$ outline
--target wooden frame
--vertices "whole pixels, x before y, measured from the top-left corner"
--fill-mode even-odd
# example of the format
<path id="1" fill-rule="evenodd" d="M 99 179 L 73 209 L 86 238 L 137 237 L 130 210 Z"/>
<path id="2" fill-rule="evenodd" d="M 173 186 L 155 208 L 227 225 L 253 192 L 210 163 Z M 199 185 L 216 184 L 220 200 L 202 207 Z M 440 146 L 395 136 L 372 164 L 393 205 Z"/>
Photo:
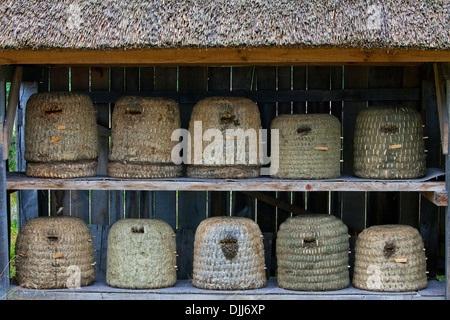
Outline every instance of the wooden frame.
<path id="1" fill-rule="evenodd" d="M 310 64 L 327 65 L 345 64 L 378 65 L 405 65 L 426 62 L 450 62 L 450 56 L 447 51 L 395 50 L 380 49 L 372 50 L 350 49 L 261 48 L 245 49 L 222 48 L 224 49 L 136 50 L 120 51 L 116 50 L 106 51 L 86 51 L 26 50 L 16 51 L 12 50 L 0 51 L 0 64 L 13 65 L 23 64 L 44 65 L 111 66 L 115 65 L 140 66 L 150 65 L 171 66 L 256 65 L 306 65 Z M 7 174 L 4 166 L 0 168 L 0 226 L 3 230 L 7 228 L 6 219 L 6 190 L 32 190 L 42 188 L 54 190 L 84 190 L 89 189 L 101 192 L 105 190 L 180 190 L 184 191 L 201 190 L 240 190 L 244 191 L 249 189 L 263 191 L 289 190 L 328 191 L 404 191 L 421 192 L 428 199 L 434 199 L 434 203 L 447 206 L 447 192 L 450 188 L 448 156 L 446 156 L 447 166 L 445 182 L 394 182 L 390 183 L 357 181 L 351 187 L 343 182 L 278 181 L 265 179 L 263 186 L 259 181 L 224 181 L 209 183 L 185 180 L 175 181 L 150 181 L 146 180 L 140 181 L 105 179 L 98 177 L 94 179 L 64 179 L 57 181 L 49 179 L 32 179 L 16 174 Z M 448 266 L 450 242 L 449 238 L 450 226 L 449 211 L 447 208 L 445 225 L 446 233 L 446 273 L 447 278 L 445 298 L 450 299 L 450 292 Z M 3 267 L 7 248 L 4 239 L 0 242 Z M 97 102 L 103 102 L 102 94 L 93 92 L 93 96 L 98 98 Z M 2 289 L 9 289 L 9 284 L 3 278 Z M 314 95 L 311 93 L 302 92 L 306 95 Z"/>
<path id="2" fill-rule="evenodd" d="M 348 64 L 410 64 L 428 62 L 450 62 L 450 55 L 448 51 L 434 50 L 381 48 L 373 49 L 347 48 L 272 47 L 265 48 L 193 48 L 171 49 L 136 49 L 122 50 L 114 49 L 102 51 L 88 50 L 60 50 L 56 49 L 40 50 L 6 50 L 0 51 L 0 64 L 11 65 L 31 64 L 48 65 L 70 65 L 111 66 L 118 65 L 123 66 L 140 65 L 176 66 L 253 65 L 312 65 L 316 64 L 325 65 Z"/>

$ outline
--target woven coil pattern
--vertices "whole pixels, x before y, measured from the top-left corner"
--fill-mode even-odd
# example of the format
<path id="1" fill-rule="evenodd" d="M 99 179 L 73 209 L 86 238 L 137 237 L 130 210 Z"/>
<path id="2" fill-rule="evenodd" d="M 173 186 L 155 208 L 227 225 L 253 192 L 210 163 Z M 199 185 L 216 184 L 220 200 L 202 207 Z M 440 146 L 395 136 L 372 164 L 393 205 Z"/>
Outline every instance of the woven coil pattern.
<path id="1" fill-rule="evenodd" d="M 357 288 L 374 291 L 396 292 L 420 290 L 427 287 L 426 264 L 426 260 L 423 243 L 420 233 L 415 228 L 404 225 L 381 225 L 370 227 L 362 231 L 358 236 L 355 247 L 355 263 L 353 279 L 353 285 Z"/>
<path id="2" fill-rule="evenodd" d="M 178 104 L 174 100 L 163 98 L 127 96 L 120 98 L 115 104 L 112 116 L 111 135 L 111 146 L 108 167 L 108 174 L 113 177 L 130 178 L 162 178 L 177 177 L 181 175 L 182 166 L 173 164 L 171 157 L 172 148 L 179 142 L 171 140 L 172 131 L 181 128 L 181 122 Z"/>
<path id="3" fill-rule="evenodd" d="M 313 179 L 336 178 L 340 176 L 340 168 L 341 128 L 339 120 L 335 116 L 328 114 L 291 114 L 275 117 L 271 124 L 271 129 L 279 129 L 279 147 L 278 172 L 271 176 L 278 178 L 301 179 Z M 276 161 L 275 157 L 272 161 Z"/>
<path id="4" fill-rule="evenodd" d="M 204 289 L 225 290 L 237 290 L 254 289 L 264 287 L 266 283 L 264 256 L 264 250 L 262 234 L 257 223 L 247 218 L 241 217 L 236 217 L 223 216 L 219 217 L 213 217 L 203 220 L 198 227 L 196 231 L 194 245 L 193 279 L 192 282 L 193 286 Z"/>
<path id="5" fill-rule="evenodd" d="M 25 152 L 24 157 L 27 162 L 26 169 L 27 175 L 37 177 L 62 178 L 70 178 L 96 175 L 98 151 L 98 139 L 96 115 L 92 101 L 88 95 L 66 92 L 48 92 L 32 94 L 27 103 L 25 118 Z"/>
<path id="6" fill-rule="evenodd" d="M 259 150 L 259 129 L 261 129 L 261 122 L 259 110 L 256 104 L 249 99 L 240 97 L 209 97 L 199 101 L 194 107 L 190 118 L 189 129 L 192 141 L 191 146 L 191 164 L 187 166 L 187 176 L 197 178 L 254 178 L 260 175 L 259 171 L 260 165 L 258 150 Z M 220 145 L 216 146 L 223 152 L 222 157 L 217 157 L 216 154 L 209 150 L 216 145 L 211 141 L 203 141 L 204 135 L 206 131 L 211 129 L 221 135 L 223 144 L 223 149 Z M 245 149 L 239 149 L 243 144 L 244 140 L 234 135 L 227 134 L 227 130 L 241 130 L 242 135 L 248 135 L 245 139 Z M 202 163 L 194 163 L 197 141 L 201 142 Z M 201 133 L 196 135 L 195 123 L 195 122 L 201 123 Z M 249 146 L 252 144 L 248 141 L 253 141 L 254 148 Z"/>
<path id="7" fill-rule="evenodd" d="M 95 281 L 94 253 L 92 237 L 89 229 L 85 222 L 78 218 L 69 216 L 51 217 L 47 216 L 34 218 L 26 222 L 21 228 L 16 240 L 16 280 L 19 286 L 36 289 L 49 289 L 72 288 L 90 285 Z"/>
<path id="8" fill-rule="evenodd" d="M 354 134 L 354 175 L 363 178 L 398 179 L 418 178 L 426 175 L 426 156 L 424 152 L 423 130 L 420 114 L 415 110 L 405 107 L 388 107 L 372 107 L 359 112 L 356 122 Z"/>
<path id="9" fill-rule="evenodd" d="M 123 219 L 116 222 L 111 228 L 108 236 L 107 259 L 107 269 L 106 278 L 107 284 L 114 287 L 136 289 L 147 289 L 168 287 L 174 285 L 177 279 L 176 270 L 176 245 L 175 234 L 171 226 L 162 220 L 154 219 Z"/>
<path id="10" fill-rule="evenodd" d="M 338 290 L 348 287 L 350 283 L 348 265 L 349 236 L 347 227 L 342 221 L 334 216 L 326 214 L 306 214 L 290 218 L 281 224 L 277 237 L 276 248 L 278 273 L 277 278 L 279 287 L 292 290 L 309 291 L 315 291 Z"/>

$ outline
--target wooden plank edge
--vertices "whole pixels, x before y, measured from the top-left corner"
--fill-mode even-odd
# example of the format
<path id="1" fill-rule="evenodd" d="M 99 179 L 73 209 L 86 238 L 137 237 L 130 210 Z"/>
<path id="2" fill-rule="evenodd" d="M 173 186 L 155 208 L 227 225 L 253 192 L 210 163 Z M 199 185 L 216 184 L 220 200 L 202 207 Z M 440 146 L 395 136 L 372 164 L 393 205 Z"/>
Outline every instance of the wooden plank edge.
<path id="1" fill-rule="evenodd" d="M 93 50 L 89 49 L 84 50 L 62 49 L 8 49 L 0 50 L 0 64 L 7 65 L 16 64 L 102 66 L 128 66 L 132 65 L 147 66 L 180 66 L 187 65 L 210 66 L 233 65 L 312 65 L 316 64 L 325 65 L 348 64 L 402 64 L 409 63 L 414 64 L 428 62 L 450 62 L 449 50 L 426 50 L 413 48 L 409 49 L 385 48 L 377 48 L 369 49 L 363 48 L 311 47 L 291 46 L 289 47 L 264 47 L 242 48 L 237 47 L 213 48 L 172 48 L 162 49 L 158 48 Z"/>
<path id="2" fill-rule="evenodd" d="M 198 191 L 246 191 L 250 190 L 255 191 L 384 191 L 423 192 L 427 191 L 434 192 L 445 192 L 445 182 L 414 182 L 410 181 L 390 182 L 366 181 L 362 182 L 350 181 L 306 181 L 300 180 L 292 181 L 272 179 L 268 179 L 237 180 L 193 181 L 185 180 L 181 178 L 176 180 L 117 179 L 101 178 L 83 179 L 52 179 L 21 177 L 7 178 L 6 188 L 9 190 L 30 190 L 34 189 L 57 190 L 135 190 Z"/>
<path id="3" fill-rule="evenodd" d="M 434 204 L 438 206 L 448 206 L 448 193 L 445 191 L 424 191 L 426 192 L 421 192 L 422 196 L 423 196 Z"/>

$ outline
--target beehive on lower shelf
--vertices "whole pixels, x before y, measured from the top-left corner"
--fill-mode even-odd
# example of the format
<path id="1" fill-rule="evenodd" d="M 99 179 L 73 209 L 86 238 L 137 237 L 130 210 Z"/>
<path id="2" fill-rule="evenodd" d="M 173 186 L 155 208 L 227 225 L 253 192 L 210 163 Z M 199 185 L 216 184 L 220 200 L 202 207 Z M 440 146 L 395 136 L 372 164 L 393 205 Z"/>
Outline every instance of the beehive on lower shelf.
<path id="1" fill-rule="evenodd" d="M 123 219 L 118 221 L 112 226 L 108 236 L 107 266 L 106 279 L 108 285 L 121 288 L 145 289 L 166 287 L 171 286 L 175 283 L 177 278 L 176 271 L 176 248 L 175 235 L 172 229 L 166 222 L 156 219 Z"/>
<path id="2" fill-rule="evenodd" d="M 195 234 L 193 272 L 192 286 L 205 289 L 230 290 L 240 289 L 240 290 L 260 288 L 266 286 L 266 277 L 265 273 L 263 237 L 258 225 L 253 221 L 247 218 L 239 217 L 222 216 L 220 217 L 213 217 L 203 220 L 198 227 Z"/>

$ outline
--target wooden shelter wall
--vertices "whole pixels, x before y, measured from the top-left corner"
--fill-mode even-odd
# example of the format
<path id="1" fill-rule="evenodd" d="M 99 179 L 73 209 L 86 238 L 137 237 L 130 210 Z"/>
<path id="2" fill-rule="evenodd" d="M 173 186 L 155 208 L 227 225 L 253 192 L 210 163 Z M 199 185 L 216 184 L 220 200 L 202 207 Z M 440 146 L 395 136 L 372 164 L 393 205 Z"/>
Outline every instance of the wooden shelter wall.
<path id="1" fill-rule="evenodd" d="M 429 64 L 416 66 L 308 66 L 202 67 L 25 67 L 24 78 L 39 82 L 38 91 L 67 91 L 100 92 L 118 95 L 151 92 L 157 93 L 251 91 L 272 93 L 281 90 L 337 90 L 383 88 L 421 88 L 422 95 L 419 99 L 393 102 L 406 104 L 422 112 L 427 137 L 428 167 L 443 167 L 438 123 L 432 78 Z M 202 220 L 210 216 L 225 215 L 245 216 L 256 220 L 265 234 L 266 252 L 272 252 L 266 260 L 271 275 L 275 274 L 275 250 L 276 232 L 280 224 L 292 214 L 241 192 L 207 191 L 125 191 L 74 190 L 60 191 L 37 190 L 35 194 L 37 203 L 33 212 L 19 212 L 21 224 L 34 216 L 60 214 L 77 216 L 88 223 L 95 238 L 97 277 L 104 278 L 106 267 L 106 246 L 109 227 L 118 219 L 129 218 L 158 218 L 166 221 L 176 230 L 177 236 L 179 279 L 189 279 L 192 274 L 193 241 L 195 229 Z M 444 216 L 444 210 L 433 205 L 416 193 L 384 192 L 332 192 L 263 192 L 268 195 L 314 212 L 329 213 L 341 218 L 349 228 L 353 243 L 354 237 L 365 228 L 373 224 L 392 223 L 404 223 L 419 228 L 424 238 L 427 252 L 430 274 L 437 271 L 439 244 L 443 235 L 438 222 Z M 268 129 L 273 118 L 279 114 L 294 113 L 331 113 L 340 119 L 342 127 L 342 173 L 353 174 L 353 130 L 357 114 L 363 108 L 386 103 L 386 101 L 303 101 L 299 100 L 275 102 L 271 101 L 255 101 L 259 107 L 263 128 Z M 106 175 L 109 148 L 109 130 L 115 103 L 95 103 L 99 131 L 100 150 L 98 175 Z M 194 102 L 179 103 L 182 127 L 187 129 Z"/>

